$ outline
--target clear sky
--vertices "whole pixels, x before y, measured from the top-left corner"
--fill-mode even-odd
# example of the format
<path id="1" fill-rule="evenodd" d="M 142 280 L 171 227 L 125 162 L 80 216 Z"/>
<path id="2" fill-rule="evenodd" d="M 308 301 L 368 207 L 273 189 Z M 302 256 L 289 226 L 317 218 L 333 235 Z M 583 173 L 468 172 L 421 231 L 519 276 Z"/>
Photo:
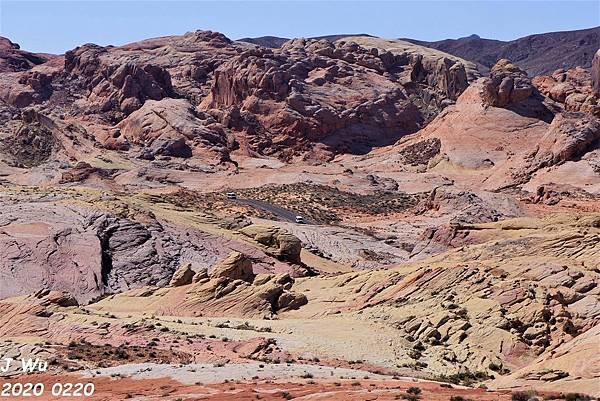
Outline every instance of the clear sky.
<path id="1" fill-rule="evenodd" d="M 0 0 L 0 34 L 20 44 L 22 48 L 31 51 L 61 53 L 83 43 L 111 44 L 118 45 L 150 37 L 179 34 L 199 29 L 208 29 L 222 32 L 232 39 L 269 35 L 285 37 L 306 37 L 342 33 L 365 33 L 385 37 L 407 37 L 429 41 L 467 36 L 474 33 L 487 38 L 509 40 L 535 33 L 588 28 L 600 25 L 600 0 L 541 1 L 496 1 L 490 0 L 468 1 L 449 0 L 443 1 L 341 1 L 286 1 L 228 1 L 127 0 L 97 1 L 86 0 L 58 1 Z"/>

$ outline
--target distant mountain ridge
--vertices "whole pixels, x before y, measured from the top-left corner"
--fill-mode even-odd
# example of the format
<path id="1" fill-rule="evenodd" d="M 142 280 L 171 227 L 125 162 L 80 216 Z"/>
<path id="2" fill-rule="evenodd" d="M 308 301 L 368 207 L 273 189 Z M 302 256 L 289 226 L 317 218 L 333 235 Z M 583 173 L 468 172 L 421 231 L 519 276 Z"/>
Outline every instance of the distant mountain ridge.
<path id="1" fill-rule="evenodd" d="M 572 68 L 576 66 L 590 68 L 594 54 L 600 47 L 600 27 L 580 30 L 534 34 L 511 41 L 504 41 L 481 38 L 477 35 L 473 35 L 458 39 L 449 39 L 432 42 L 403 38 L 402 40 L 443 51 L 476 63 L 482 73 L 486 73 L 500 58 L 508 58 L 526 71 L 530 76 L 551 74 L 554 70 Z"/>
<path id="2" fill-rule="evenodd" d="M 482 38 L 476 34 L 457 39 L 452 39 L 430 42 L 407 38 L 399 38 L 405 41 L 445 52 L 472 62 L 476 63 L 481 73 L 487 74 L 492 66 L 501 58 L 508 58 L 524 70 L 531 76 L 550 74 L 558 69 L 567 69 L 579 66 L 590 69 L 594 54 L 600 47 L 600 26 L 588 29 L 536 34 L 509 41 Z M 251 43 L 265 47 L 278 48 L 290 39 L 273 36 L 264 36 L 253 38 L 243 38 L 238 41 Z M 325 39 L 333 41 L 346 37 L 355 36 L 372 36 L 367 34 L 355 35 L 340 34 L 316 37 L 312 39 Z"/>
<path id="3" fill-rule="evenodd" d="M 249 38 L 241 38 L 236 41 L 250 43 L 269 48 L 278 48 L 280 47 L 291 38 L 287 38 L 272 36 L 261 36 L 263 37 Z M 325 39 L 333 42 L 334 41 L 344 38 L 344 37 L 359 36 L 371 37 L 373 35 L 363 34 L 339 34 L 335 35 L 327 35 L 323 36 L 311 37 L 308 39 Z"/>

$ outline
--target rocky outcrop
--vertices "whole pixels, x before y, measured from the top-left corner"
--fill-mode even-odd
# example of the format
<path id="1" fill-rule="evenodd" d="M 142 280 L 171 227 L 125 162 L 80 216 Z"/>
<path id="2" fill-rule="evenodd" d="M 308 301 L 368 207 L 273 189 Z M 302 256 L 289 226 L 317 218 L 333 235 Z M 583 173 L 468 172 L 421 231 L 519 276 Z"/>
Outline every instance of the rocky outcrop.
<path id="1" fill-rule="evenodd" d="M 286 161 L 302 158 L 313 161 L 328 160 L 338 153 L 365 154 L 375 147 L 389 145 L 405 134 L 415 132 L 460 95 L 475 76 L 476 70 L 464 60 L 399 41 L 387 41 L 375 38 L 351 37 L 336 41 L 296 39 L 288 41 L 279 49 L 268 49 L 230 40 L 217 32 L 197 31 L 180 36 L 151 39 L 118 47 L 86 44 L 65 53 L 62 66 L 58 57 L 25 73 L 7 74 L 0 82 L 0 98 L 19 108 L 38 104 L 60 117 L 76 118 L 107 149 L 124 151 L 132 149 L 143 159 L 152 159 L 157 156 L 178 157 L 206 156 L 219 162 L 229 162 L 228 151 L 241 148 L 242 153 L 272 155 Z"/>
<path id="2" fill-rule="evenodd" d="M 191 267 L 191 263 L 184 263 L 176 270 L 171 279 L 169 285 L 171 287 L 177 287 L 185 285 L 191 284 L 195 274 Z"/>
<path id="3" fill-rule="evenodd" d="M 65 57 L 65 71 L 75 77 L 81 77 L 87 85 L 89 92 L 88 101 L 101 112 L 105 112 L 116 109 L 127 115 L 140 108 L 147 99 L 158 100 L 173 94 L 170 74 L 163 68 L 157 65 L 149 63 L 129 63 L 115 64 L 111 63 L 100 56 L 107 53 L 107 49 L 96 45 L 85 45 L 66 52 Z"/>
<path id="4" fill-rule="evenodd" d="M 201 107 L 214 115 L 225 125 L 243 134 L 242 144 L 252 151 L 278 155 L 286 160 L 308 151 L 306 157 L 319 159 L 330 158 L 333 153 L 364 153 L 373 147 L 390 143 L 402 135 L 414 131 L 440 109 L 444 99 L 454 100 L 468 85 L 468 77 L 463 64 L 449 58 L 424 56 L 415 53 L 387 51 L 380 43 L 356 43 L 353 38 L 338 41 L 295 39 L 287 42 L 279 49 L 256 48 L 246 51 L 217 69 L 209 97 L 203 101 Z M 436 110 L 425 111 L 419 108 L 424 102 Z"/>
<path id="5" fill-rule="evenodd" d="M 227 258 L 214 267 L 210 274 L 210 278 L 226 278 L 234 280 L 244 280 L 242 281 L 252 282 L 254 275 L 252 268 L 252 262 L 247 256 L 239 252 L 232 252 Z"/>
<path id="6" fill-rule="evenodd" d="M 566 111 L 583 112 L 600 117 L 600 96 L 594 89 L 594 70 L 592 67 L 591 73 L 587 70 L 579 67 L 564 71 L 563 69 L 555 71 L 552 75 L 534 77 L 532 82 L 541 93 L 563 106 Z"/>
<path id="7" fill-rule="evenodd" d="M 167 285 L 178 265 L 182 244 L 172 237 L 156 221 L 147 225 L 107 214 L 89 212 L 84 209 L 72 209 L 57 205 L 46 205 L 43 209 L 35 202 L 31 204 L 24 202 L 17 205 L 6 202 L 0 221 L 2 228 L 0 235 L 0 254 L 7 256 L 0 259 L 0 271 L 4 278 L 0 286 L 0 298 L 30 293 L 41 289 L 58 289 L 68 291 L 80 302 L 84 303 L 105 293 L 115 292 L 150 284 Z"/>
<path id="8" fill-rule="evenodd" d="M 196 111 L 192 105 L 185 99 L 168 99 L 157 101 L 149 100 L 139 109 L 120 122 L 110 137 L 109 146 L 115 146 L 121 147 L 125 144 L 134 144 L 142 147 L 141 151 L 143 158 L 152 159 L 156 156 L 169 156 L 187 158 L 194 156 L 212 158 L 218 161 L 224 161 L 229 159 L 226 136 L 222 126 L 211 117 Z"/>
<path id="9" fill-rule="evenodd" d="M 185 273 L 186 281 L 200 282 L 209 278 L 206 269 L 225 259 L 234 249 L 246 255 L 240 260 L 234 258 L 232 267 L 241 269 L 239 276 L 252 281 L 252 273 L 272 273 L 305 271 L 300 263 L 300 240 L 283 231 L 275 229 L 271 233 L 257 236 L 266 245 L 237 233 L 237 241 L 158 219 L 152 212 L 133 205 L 123 204 L 108 195 L 93 197 L 89 204 L 81 198 L 60 202 L 60 196 L 34 192 L 21 196 L 1 192 L 0 199 L 3 206 L 0 217 L 0 274 L 4 278 L 0 282 L 0 299 L 34 292 L 43 289 L 68 291 L 82 304 L 103 295 L 146 286 L 167 287 L 178 268 L 190 262 L 195 274 Z M 249 260 L 254 261 L 254 267 L 248 267 Z M 72 190 L 79 191 L 75 185 Z"/>
<path id="10" fill-rule="evenodd" d="M 483 96 L 486 103 L 491 106 L 500 107 L 504 107 L 512 103 L 518 103 L 528 98 L 533 94 L 534 88 L 526 73 L 506 59 L 500 59 L 491 70 L 489 78 L 485 80 L 485 91 Z"/>
<path id="11" fill-rule="evenodd" d="M 557 115 L 551 124 L 547 132 L 541 140 L 539 146 L 535 159 L 533 163 L 538 168 L 576 160 L 589 151 L 593 150 L 600 142 L 600 120 L 583 113 L 575 113 L 571 112 Z"/>
<path id="12" fill-rule="evenodd" d="M 240 229 L 241 233 L 251 238 L 257 242 L 267 247 L 268 251 L 283 260 L 293 263 L 301 263 L 300 254 L 302 246 L 301 242 L 298 238 L 284 230 L 273 226 L 264 226 L 254 224 Z"/>
<path id="13" fill-rule="evenodd" d="M 45 208 L 52 215 L 39 219 L 43 212 L 38 205 L 25 204 L 20 205 L 20 211 L 13 205 L 5 204 L 0 218 L 2 229 L 0 236 L 0 252 L 3 256 L 0 260 L 0 271 L 3 277 L 0 283 L 0 298 L 32 293 L 42 289 L 58 289 L 70 292 L 79 302 L 86 302 L 102 293 L 101 247 L 98 239 L 93 232 L 81 230 L 82 224 L 73 214 L 62 208 Z"/>
<path id="14" fill-rule="evenodd" d="M 14 125 L 11 133 L 7 136 L 0 139 L 0 152 L 8 156 L 6 161 L 12 165 L 22 167 L 30 167 L 37 166 L 47 161 L 60 145 L 55 133 L 56 125 L 51 119 L 32 109 L 25 109 L 20 113 L 21 117 L 17 125 Z"/>
<path id="15" fill-rule="evenodd" d="M 19 45 L 4 37 L 0 37 L 0 73 L 23 71 L 28 70 L 37 65 L 44 63 L 48 59 L 42 55 L 41 55 L 21 50 Z"/>
<path id="16" fill-rule="evenodd" d="M 20 73 L 3 74 L 2 79 L 0 79 L 0 99 L 7 104 L 18 108 L 22 108 L 41 103 L 49 99 L 53 92 L 52 79 L 52 75 L 44 72 L 28 70 Z"/>
<path id="17" fill-rule="evenodd" d="M 212 113 L 222 122 L 231 128 L 244 133 L 244 139 L 239 140 L 251 150 L 269 154 L 278 154 L 285 160 L 311 149 L 314 142 L 325 141 L 327 147 L 310 157 L 330 158 L 330 151 L 362 151 L 351 147 L 357 136 L 362 137 L 366 147 L 369 141 L 374 145 L 388 137 L 417 130 L 419 118 L 417 110 L 407 99 L 400 89 L 381 76 L 383 67 L 381 61 L 356 45 L 354 54 L 325 41 L 310 41 L 296 40 L 290 42 L 277 51 L 258 49 L 246 52 L 217 69 L 210 96 L 201 104 L 205 110 L 221 109 Z M 358 54 L 368 67 L 359 66 L 358 61 L 352 62 Z M 345 85 L 350 79 L 356 84 L 351 88 Z M 223 108 L 231 108 L 231 112 L 223 114 Z M 344 85 L 344 100 L 339 96 Z"/>
<path id="18" fill-rule="evenodd" d="M 222 316 L 226 310 L 227 316 L 236 317 L 269 319 L 279 313 L 300 308 L 308 303 L 308 299 L 304 294 L 293 291 L 294 279 L 287 274 L 272 275 L 268 274 L 258 274 L 250 281 L 229 277 L 229 274 L 235 272 L 233 268 L 226 272 L 220 267 L 215 267 L 209 278 L 194 280 L 192 284 L 179 287 L 162 289 L 152 288 L 145 288 L 128 291 L 96 304 L 93 307 L 106 311 L 116 310 L 122 308 L 131 311 L 141 311 L 153 313 L 159 315 L 166 314 L 178 316 Z"/>
<path id="19" fill-rule="evenodd" d="M 101 179 L 109 179 L 113 177 L 118 171 L 114 169 L 105 169 L 91 166 L 88 162 L 78 162 L 74 167 L 69 169 L 61 174 L 60 183 L 72 183 L 81 182 L 86 180 L 92 177 L 97 177 Z"/>
<path id="20" fill-rule="evenodd" d="M 101 276 L 103 285 L 112 291 L 117 291 L 149 285 L 164 286 L 169 283 L 179 264 L 179 255 L 181 251 L 181 245 L 163 229 L 160 223 L 155 220 L 151 220 L 146 224 L 126 219 L 122 219 L 107 215 L 94 215 L 89 217 L 87 224 L 94 230 L 100 242 L 101 262 Z"/>

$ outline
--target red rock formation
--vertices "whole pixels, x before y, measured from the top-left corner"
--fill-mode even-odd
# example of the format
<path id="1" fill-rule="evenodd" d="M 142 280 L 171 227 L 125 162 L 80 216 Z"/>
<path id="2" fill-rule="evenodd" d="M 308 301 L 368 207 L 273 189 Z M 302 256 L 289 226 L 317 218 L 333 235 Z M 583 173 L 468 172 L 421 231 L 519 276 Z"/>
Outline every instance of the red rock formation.
<path id="1" fill-rule="evenodd" d="M 120 143 L 119 147 L 123 147 L 130 143 L 141 146 L 143 157 L 151 159 L 158 155 L 180 157 L 203 156 L 221 161 L 228 160 L 227 139 L 223 127 L 211 117 L 195 110 L 191 104 L 185 99 L 172 99 L 168 98 L 158 101 L 149 100 L 138 110 L 134 112 L 118 124 L 112 135 L 113 143 Z"/>
<path id="2" fill-rule="evenodd" d="M 164 68 L 150 63 L 136 63 L 114 64 L 100 57 L 106 53 L 108 49 L 93 45 L 85 45 L 65 53 L 65 71 L 75 77 L 82 77 L 90 92 L 88 99 L 94 105 L 98 107 L 98 111 L 104 112 L 117 108 L 127 115 L 136 110 L 148 99 L 159 100 L 173 94 L 170 75 Z"/>
<path id="3" fill-rule="evenodd" d="M 354 38 L 338 41 L 295 39 L 274 50 L 231 41 L 219 33 L 198 31 L 181 36 L 151 39 L 119 47 L 105 47 L 87 44 L 66 52 L 63 67 L 55 63 L 35 67 L 32 71 L 4 76 L 0 81 L 0 97 L 9 104 L 20 108 L 35 104 L 50 108 L 54 113 L 75 118 L 87 126 L 96 140 L 109 149 L 126 150 L 140 146 L 142 155 L 150 159 L 155 155 L 187 157 L 205 152 L 220 161 L 228 161 L 228 151 L 241 147 L 247 154 L 256 152 L 291 160 L 298 155 L 313 160 L 329 159 L 337 153 L 365 153 L 374 147 L 392 143 L 403 135 L 416 131 L 464 90 L 474 75 L 461 60 L 413 46 L 408 50 L 386 50 L 388 41 L 357 43 Z M 164 128 L 150 105 L 127 121 L 121 121 L 144 106 L 147 101 L 165 101 L 160 108 L 173 111 L 168 117 L 188 121 L 180 132 L 172 128 Z M 185 97 L 190 105 L 183 106 L 168 99 Z M 214 117 L 215 121 L 192 110 L 200 103 L 201 110 Z M 121 127 L 128 127 L 129 135 L 118 134 Z M 141 143 L 141 136 L 148 136 L 151 143 Z M 228 141 L 223 130 L 230 130 Z M 141 135 L 141 125 L 148 132 Z"/>
<path id="4" fill-rule="evenodd" d="M 490 76 L 485 82 L 485 87 L 484 98 L 487 104 L 498 107 L 504 107 L 511 103 L 518 103 L 530 97 L 533 93 L 534 88 L 526 73 L 506 59 L 500 59 L 491 70 Z"/>
<path id="5" fill-rule="evenodd" d="M 600 139 L 600 120 L 583 113 L 561 113 L 554 118 L 546 134 L 541 139 L 534 163 L 538 162 L 538 167 L 551 165 L 575 160 L 591 150 L 593 145 Z"/>
<path id="6" fill-rule="evenodd" d="M 42 55 L 36 54 L 21 50 L 19 45 L 12 42 L 7 38 L 0 36 L 0 73 L 9 72 L 23 71 L 31 69 L 34 66 L 44 63 L 48 58 Z"/>
<path id="7" fill-rule="evenodd" d="M 210 96 L 202 102 L 202 108 L 211 112 L 231 128 L 245 132 L 245 140 L 240 140 L 252 150 L 281 156 L 288 159 L 307 150 L 316 151 L 308 157 L 327 158 L 337 152 L 363 153 L 372 147 L 388 143 L 407 133 L 414 131 L 428 118 L 419 109 L 411 96 L 421 96 L 423 87 L 430 88 L 429 96 L 440 102 L 444 99 L 455 99 L 468 85 L 464 65 L 449 59 L 438 59 L 405 53 L 395 54 L 388 51 L 364 47 L 350 40 L 333 43 L 325 40 L 294 39 L 275 50 L 259 48 L 247 51 L 217 69 Z M 314 147 L 315 142 L 323 145 Z"/>
<path id="8" fill-rule="evenodd" d="M 593 67 L 590 74 L 588 70 L 578 67 L 567 70 L 558 70 L 549 76 L 539 76 L 533 78 L 533 83 L 542 94 L 557 102 L 562 104 L 567 111 L 572 111 L 576 112 L 580 111 L 600 117 L 600 97 L 593 87 L 594 83 L 594 74 L 600 74 L 600 71 L 594 72 Z"/>

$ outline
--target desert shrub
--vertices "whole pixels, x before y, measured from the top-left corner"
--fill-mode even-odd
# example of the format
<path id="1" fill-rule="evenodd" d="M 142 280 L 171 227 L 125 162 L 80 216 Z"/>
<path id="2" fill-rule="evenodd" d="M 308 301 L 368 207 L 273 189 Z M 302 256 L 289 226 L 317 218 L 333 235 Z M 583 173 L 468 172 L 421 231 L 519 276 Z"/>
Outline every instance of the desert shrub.
<path id="1" fill-rule="evenodd" d="M 407 390 L 408 395 L 409 394 L 418 395 L 420 395 L 422 391 L 419 387 L 413 387 L 415 386 L 411 387 Z"/>
<path id="2" fill-rule="evenodd" d="M 590 401 L 592 398 L 586 395 L 581 394 L 577 393 L 568 393 L 564 395 L 564 399 L 567 401 Z"/>
<path id="3" fill-rule="evenodd" d="M 487 373 L 483 372 L 472 372 L 467 370 L 467 371 L 454 374 L 450 375 L 441 375 L 434 378 L 438 381 L 446 382 L 454 384 L 461 384 L 469 386 L 474 384 L 475 382 L 489 379 L 490 377 Z"/>
<path id="4" fill-rule="evenodd" d="M 502 367 L 500 364 L 497 364 L 493 362 L 491 362 L 488 367 L 489 367 L 490 370 L 498 372 L 501 371 Z"/>
<path id="5" fill-rule="evenodd" d="M 536 393 L 532 391 L 523 392 L 525 391 L 521 391 L 519 392 L 513 392 L 511 396 L 511 400 L 514 401 L 529 401 L 531 397 L 535 397 Z"/>

